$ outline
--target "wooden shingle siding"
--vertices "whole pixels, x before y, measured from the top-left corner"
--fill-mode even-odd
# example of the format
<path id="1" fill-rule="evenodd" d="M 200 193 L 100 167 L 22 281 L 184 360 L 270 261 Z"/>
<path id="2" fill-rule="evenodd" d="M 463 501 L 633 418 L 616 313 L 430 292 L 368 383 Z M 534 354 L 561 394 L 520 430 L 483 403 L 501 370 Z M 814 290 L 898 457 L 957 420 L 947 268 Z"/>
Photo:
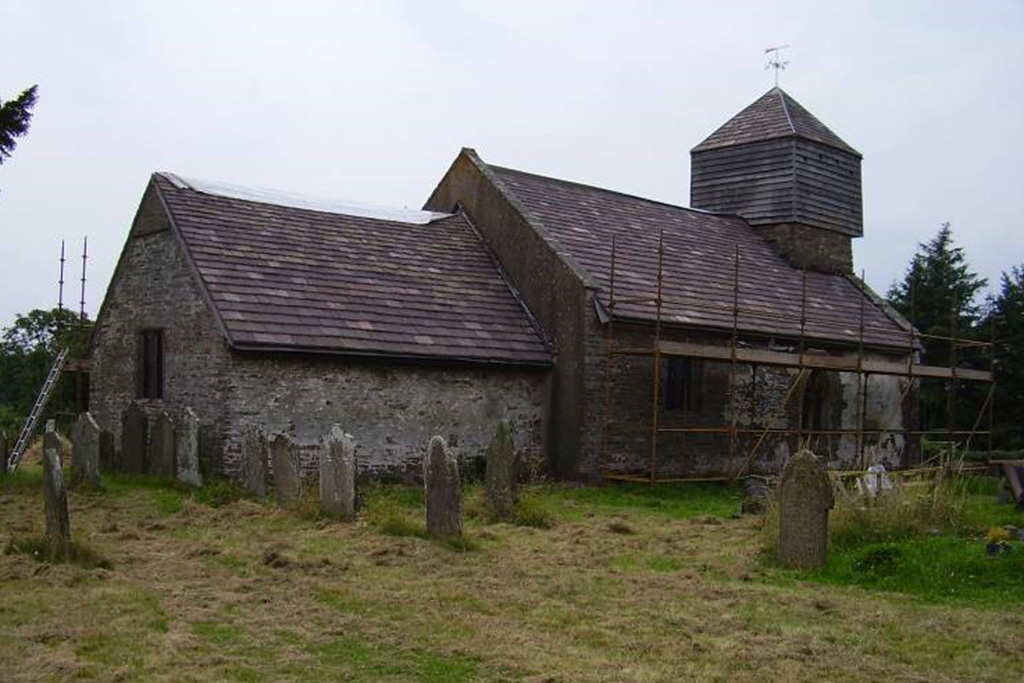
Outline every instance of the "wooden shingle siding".
<path id="1" fill-rule="evenodd" d="M 692 156 L 691 203 L 695 208 L 718 212 L 739 214 L 754 225 L 785 223 L 800 223 L 856 236 L 862 235 L 862 210 L 860 157 L 799 136 L 694 152 Z"/>
<path id="2" fill-rule="evenodd" d="M 812 141 L 797 138 L 795 147 L 796 195 L 796 221 L 841 232 L 853 236 L 862 236 L 863 230 L 860 158 L 837 149 Z"/>
<path id="3" fill-rule="evenodd" d="M 742 215 L 753 224 L 794 221 L 794 141 L 790 138 L 746 144 L 694 153 L 692 157 L 691 206 L 701 209 Z"/>

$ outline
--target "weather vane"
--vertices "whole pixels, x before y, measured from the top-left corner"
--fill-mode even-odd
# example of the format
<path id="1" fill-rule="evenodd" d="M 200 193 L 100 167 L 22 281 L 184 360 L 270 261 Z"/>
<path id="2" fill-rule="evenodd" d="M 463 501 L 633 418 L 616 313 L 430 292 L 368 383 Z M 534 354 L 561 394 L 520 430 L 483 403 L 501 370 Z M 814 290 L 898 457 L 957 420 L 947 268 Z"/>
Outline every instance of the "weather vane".
<path id="1" fill-rule="evenodd" d="M 766 48 L 763 54 L 771 54 L 764 69 L 774 69 L 774 74 L 775 86 L 778 87 L 779 79 L 779 73 L 785 69 L 789 62 L 780 59 L 780 51 L 791 47 L 787 44 L 778 46 Z"/>

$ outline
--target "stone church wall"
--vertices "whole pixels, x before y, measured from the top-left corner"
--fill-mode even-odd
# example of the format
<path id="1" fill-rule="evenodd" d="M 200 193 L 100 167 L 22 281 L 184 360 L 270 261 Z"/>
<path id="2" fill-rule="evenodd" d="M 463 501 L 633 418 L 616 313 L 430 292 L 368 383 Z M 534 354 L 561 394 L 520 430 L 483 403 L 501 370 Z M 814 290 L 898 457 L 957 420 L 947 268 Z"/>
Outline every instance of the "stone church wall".
<path id="1" fill-rule="evenodd" d="M 800 402 L 810 378 L 810 371 L 780 414 L 778 408 L 799 371 L 795 369 L 738 364 L 733 386 L 730 363 L 695 359 L 693 389 L 700 394 L 690 410 L 666 410 L 664 406 L 668 358 L 661 358 L 659 428 L 720 428 L 732 425 L 732 394 L 735 390 L 737 429 L 751 431 L 738 436 L 733 450 L 729 434 L 663 432 L 658 435 L 658 476 L 717 476 L 733 472 L 742 463 L 770 418 L 779 413 L 773 427 L 794 430 L 801 424 Z M 860 409 L 864 409 L 864 429 L 886 432 L 866 437 L 865 448 L 869 461 L 882 461 L 888 468 L 914 459 L 901 431 L 912 422 L 904 413 L 911 401 L 903 397 L 907 379 L 895 376 L 870 376 L 867 381 L 867 406 L 860 408 L 857 373 L 823 373 L 828 405 L 823 407 L 823 430 L 855 430 Z M 617 356 L 612 364 L 611 427 L 609 443 L 609 466 L 619 472 L 647 473 L 650 461 L 654 371 L 651 356 Z M 586 411 L 580 469 L 583 476 L 598 476 L 605 438 L 606 374 L 605 330 L 595 314 L 588 328 L 586 350 Z M 855 434 L 808 435 L 810 447 L 826 459 L 828 467 L 839 469 L 855 468 L 861 456 Z M 776 473 L 797 448 L 798 436 L 769 435 L 750 464 L 751 472 Z M 654 330 L 617 323 L 614 337 L 617 348 L 652 348 Z M 662 331 L 662 340 L 726 346 L 729 342 L 728 336 L 668 329 Z M 744 340 L 751 346 L 767 347 L 765 340 Z M 895 359 L 873 353 L 864 357 Z"/>

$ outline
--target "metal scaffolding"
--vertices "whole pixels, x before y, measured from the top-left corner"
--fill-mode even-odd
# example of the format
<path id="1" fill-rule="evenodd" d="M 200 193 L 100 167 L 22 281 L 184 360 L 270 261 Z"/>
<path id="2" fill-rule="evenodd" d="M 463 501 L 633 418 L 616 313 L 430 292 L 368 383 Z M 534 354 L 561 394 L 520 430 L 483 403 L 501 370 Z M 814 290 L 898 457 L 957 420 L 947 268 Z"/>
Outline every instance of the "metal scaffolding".
<path id="1" fill-rule="evenodd" d="M 922 437 L 942 437 L 952 461 L 957 440 L 965 437 L 965 450 L 975 437 L 987 437 L 989 451 L 992 447 L 994 399 L 995 338 L 986 342 L 956 337 L 956 304 L 951 313 L 951 335 L 945 336 L 919 333 L 914 327 L 914 298 L 911 290 L 906 362 L 865 356 L 865 331 L 882 327 L 865 323 L 866 284 L 862 273 L 860 281 L 860 310 L 856 353 L 831 354 L 807 353 L 807 324 L 816 320 L 807 308 L 807 272 L 802 272 L 800 317 L 773 312 L 773 317 L 799 323 L 796 353 L 740 345 L 740 314 L 745 312 L 763 316 L 763 312 L 741 307 L 741 256 L 739 246 L 734 247 L 731 308 L 709 302 L 685 301 L 688 309 L 731 313 L 732 323 L 727 345 L 689 343 L 663 339 L 663 308 L 666 303 L 682 303 L 682 298 L 664 296 L 664 231 L 658 239 L 657 276 L 653 296 L 625 298 L 616 296 L 616 263 L 618 247 L 614 235 L 611 243 L 608 315 L 605 331 L 604 408 L 600 474 L 606 479 L 649 482 L 734 480 L 745 476 L 770 438 L 796 439 L 797 446 L 813 445 L 823 437 L 855 437 L 856 456 L 862 470 L 867 464 L 868 439 L 902 435 L 904 453 L 913 439 L 920 453 Z M 663 358 L 688 358 L 729 365 L 729 414 L 727 424 L 691 426 L 686 424 L 687 405 L 680 413 L 681 426 L 662 425 L 661 367 Z M 616 469 L 612 463 L 616 428 L 623 425 L 615 421 L 615 359 L 619 357 L 651 358 L 653 363 L 648 447 L 646 468 Z M 946 386 L 946 429 L 912 429 L 905 427 L 865 428 L 868 405 L 868 379 L 874 375 L 906 378 L 899 401 L 902 406 L 924 380 L 941 380 Z M 790 410 L 794 396 L 804 388 L 810 372 L 856 374 L 856 425 L 851 428 L 805 428 L 803 395 L 797 402 L 795 425 L 775 426 Z M 761 425 L 740 427 L 737 400 L 737 372 L 740 366 L 752 367 L 752 391 L 756 396 L 758 367 L 774 367 L 792 371 L 782 399 Z M 685 474 L 687 436 L 696 434 L 728 437 L 728 458 L 720 472 Z M 616 307 L 629 303 L 653 306 L 653 330 L 651 346 L 618 346 L 616 337 Z M 984 400 L 970 430 L 956 430 L 955 414 L 957 385 L 963 381 L 988 385 Z M 676 434 L 680 440 L 681 476 L 659 476 L 659 435 Z M 923 340 L 949 342 L 949 366 L 920 365 L 915 357 Z M 989 370 L 956 367 L 960 351 L 969 347 L 988 353 Z M 739 438 L 754 442 L 740 453 Z M 979 429 L 987 415 L 987 429 Z"/>

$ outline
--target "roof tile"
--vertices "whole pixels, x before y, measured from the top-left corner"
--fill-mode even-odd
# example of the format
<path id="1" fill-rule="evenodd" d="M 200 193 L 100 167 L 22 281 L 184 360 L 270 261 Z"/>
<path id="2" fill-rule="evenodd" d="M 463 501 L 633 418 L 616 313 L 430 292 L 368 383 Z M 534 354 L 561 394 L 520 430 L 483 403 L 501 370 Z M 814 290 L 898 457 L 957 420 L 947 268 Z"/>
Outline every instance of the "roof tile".
<path id="1" fill-rule="evenodd" d="M 659 232 L 664 231 L 663 321 L 731 331 L 733 322 L 735 255 L 739 253 L 739 330 L 792 338 L 800 335 L 801 304 L 804 290 L 803 271 L 793 267 L 743 219 L 733 216 L 712 214 L 569 182 L 491 166 L 506 188 L 516 196 L 553 237 L 596 281 L 603 306 L 609 307 L 611 240 L 616 236 L 615 317 L 648 321 L 656 319 L 655 306 L 637 299 L 653 300 L 656 292 Z M 864 342 L 880 346 L 906 348 L 909 344 L 907 331 L 845 276 L 806 271 L 807 303 L 805 337 L 849 343 L 859 343 L 861 309 L 864 315 Z"/>
<path id="2" fill-rule="evenodd" d="M 691 151 L 696 152 L 742 144 L 786 137 L 802 137 L 828 145 L 860 157 L 858 152 L 844 141 L 789 95 L 776 86 L 724 124 Z"/>
<path id="3" fill-rule="evenodd" d="M 201 192 L 156 173 L 154 179 L 233 345 L 244 348 L 263 347 L 393 356 L 408 356 L 518 364 L 550 364 L 551 353 L 467 220 L 457 215 L 418 224 L 271 204 Z M 484 344 L 469 330 L 486 328 L 497 332 Z"/>

